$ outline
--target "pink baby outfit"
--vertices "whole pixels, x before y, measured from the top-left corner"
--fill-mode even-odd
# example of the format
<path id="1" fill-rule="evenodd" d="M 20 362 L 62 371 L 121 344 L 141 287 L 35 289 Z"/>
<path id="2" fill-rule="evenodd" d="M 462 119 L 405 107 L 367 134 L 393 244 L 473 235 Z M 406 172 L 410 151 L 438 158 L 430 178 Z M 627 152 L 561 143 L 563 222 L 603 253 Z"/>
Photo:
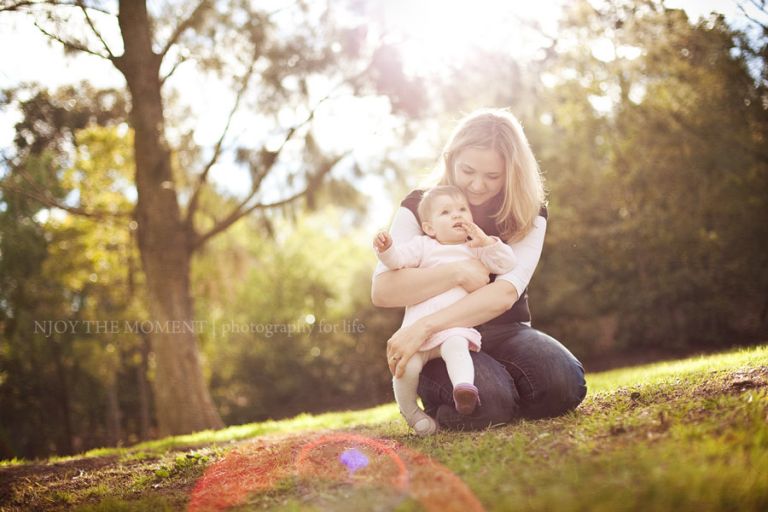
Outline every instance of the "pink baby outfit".
<path id="1" fill-rule="evenodd" d="M 486 247 L 472 248 L 466 243 L 458 244 L 442 244 L 431 237 L 422 235 L 414 238 L 405 244 L 393 245 L 385 251 L 378 254 L 379 260 L 391 270 L 407 267 L 429 268 L 440 264 L 473 259 L 479 259 L 493 274 L 503 274 L 508 272 L 516 265 L 516 258 L 511 248 L 494 236 L 495 243 Z M 458 286 L 431 298 L 406 308 L 402 326 L 409 326 L 419 319 L 453 304 L 469 293 L 463 288 Z M 470 343 L 470 350 L 479 351 L 481 343 L 481 334 L 475 328 L 455 327 L 438 332 L 425 341 L 419 350 L 428 351 L 439 346 L 449 337 L 458 335 L 467 339 Z"/>

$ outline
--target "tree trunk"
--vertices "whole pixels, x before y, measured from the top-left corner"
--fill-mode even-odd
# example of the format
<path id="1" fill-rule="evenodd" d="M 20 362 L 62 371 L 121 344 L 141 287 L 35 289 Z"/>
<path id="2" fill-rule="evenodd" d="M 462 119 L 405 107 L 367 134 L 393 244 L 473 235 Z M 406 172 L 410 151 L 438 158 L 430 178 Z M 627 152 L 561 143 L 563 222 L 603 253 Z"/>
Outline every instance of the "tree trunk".
<path id="1" fill-rule="evenodd" d="M 62 418 L 62 425 L 64 430 L 62 446 L 57 443 L 57 453 L 62 454 L 70 454 L 74 453 L 74 431 L 72 423 L 72 414 L 69 393 L 69 387 L 59 344 L 62 340 L 52 343 L 54 360 L 58 385 L 58 397 L 57 401 L 60 407 Z"/>
<path id="2" fill-rule="evenodd" d="M 138 225 L 138 244 L 146 279 L 149 311 L 155 326 L 150 338 L 156 361 L 155 377 L 153 383 L 159 435 L 179 434 L 224 426 L 214 407 L 202 374 L 196 333 L 185 329 L 174 330 L 172 321 L 192 322 L 193 308 L 190 289 L 191 232 L 183 222 L 173 181 L 170 157 L 164 134 L 164 119 L 159 72 L 161 57 L 153 52 L 151 26 L 145 3 L 137 0 L 121 0 L 118 17 L 124 43 L 124 54 L 115 60 L 115 64 L 125 77 L 132 100 L 131 119 L 135 137 L 134 145 L 137 193 L 136 218 Z"/>
<path id="3" fill-rule="evenodd" d="M 107 426 L 109 442 L 110 446 L 119 446 L 122 442 L 122 426 L 121 428 L 122 416 L 119 405 L 118 386 L 118 371 L 114 368 L 111 372 L 110 379 L 106 386 L 107 402 Z"/>
<path id="4" fill-rule="evenodd" d="M 140 362 L 136 369 L 136 383 L 138 391 L 139 413 L 139 439 L 146 440 L 150 438 L 150 404 L 147 380 L 148 370 L 148 359 L 151 348 L 149 339 L 147 335 L 141 334 L 141 346 L 139 350 Z"/>

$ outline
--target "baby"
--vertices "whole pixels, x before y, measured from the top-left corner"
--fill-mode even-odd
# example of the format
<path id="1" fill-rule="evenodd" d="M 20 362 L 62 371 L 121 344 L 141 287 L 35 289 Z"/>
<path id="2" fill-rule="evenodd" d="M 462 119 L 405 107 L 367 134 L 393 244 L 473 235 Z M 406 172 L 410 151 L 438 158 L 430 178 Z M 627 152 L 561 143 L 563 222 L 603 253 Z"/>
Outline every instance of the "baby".
<path id="1" fill-rule="evenodd" d="M 431 267 L 444 263 L 477 258 L 493 273 L 502 274 L 510 271 L 516 264 L 516 258 L 511 248 L 499 239 L 485 234 L 473 221 L 468 203 L 462 191 L 454 186 L 438 186 L 425 193 L 418 207 L 422 230 L 428 236 L 418 236 L 406 243 L 395 246 L 388 232 L 379 232 L 373 241 L 380 261 L 391 270 L 407 267 Z M 428 360 L 443 357 L 452 384 L 455 408 L 461 414 L 470 415 L 480 402 L 478 390 L 474 385 L 474 367 L 469 351 L 480 351 L 481 334 L 472 327 L 457 327 L 438 332 L 427 340 L 407 363 L 402 377 L 393 379 L 394 394 L 402 415 L 419 436 L 433 433 L 438 429 L 435 420 L 418 407 L 416 395 L 420 372 Z M 404 327 L 463 298 L 468 293 L 461 286 L 449 290 L 415 305 L 407 307 L 403 321 Z"/>

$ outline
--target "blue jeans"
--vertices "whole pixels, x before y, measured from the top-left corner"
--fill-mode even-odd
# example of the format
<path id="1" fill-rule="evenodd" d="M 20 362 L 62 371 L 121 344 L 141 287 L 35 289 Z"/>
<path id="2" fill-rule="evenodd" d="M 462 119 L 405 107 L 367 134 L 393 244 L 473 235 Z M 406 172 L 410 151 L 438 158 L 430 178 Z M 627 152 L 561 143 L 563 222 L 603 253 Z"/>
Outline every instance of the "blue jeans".
<path id="1" fill-rule="evenodd" d="M 478 328 L 482 336 L 482 352 L 471 352 L 475 368 L 475 384 L 479 391 L 481 404 L 471 416 L 458 415 L 453 406 L 452 387 L 443 359 L 436 359 L 427 363 L 421 373 L 418 390 L 427 413 L 437 419 L 441 427 L 454 430 L 472 430 L 515 421 L 522 418 L 534 419 L 558 416 L 577 407 L 586 395 L 586 385 L 583 366 L 563 345 L 553 338 L 527 325 L 519 324 L 482 326 Z"/>

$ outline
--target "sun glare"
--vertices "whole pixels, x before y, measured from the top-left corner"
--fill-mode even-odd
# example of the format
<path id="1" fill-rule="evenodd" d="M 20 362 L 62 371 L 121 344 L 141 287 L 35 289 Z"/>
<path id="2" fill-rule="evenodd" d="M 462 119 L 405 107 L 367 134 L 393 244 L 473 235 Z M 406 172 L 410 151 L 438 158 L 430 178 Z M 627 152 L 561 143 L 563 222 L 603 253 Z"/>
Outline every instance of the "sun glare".
<path id="1" fill-rule="evenodd" d="M 542 33 L 551 34 L 555 29 L 561 6 L 560 0 L 546 0 L 533 3 L 507 0 L 488 0 L 471 2 L 467 0 L 444 1 L 436 0 L 395 0 L 387 3 L 385 18 L 390 40 L 400 48 L 408 72 L 415 75 L 439 71 L 471 56 L 474 50 L 502 51 L 522 58 L 533 54 L 547 42 Z"/>

